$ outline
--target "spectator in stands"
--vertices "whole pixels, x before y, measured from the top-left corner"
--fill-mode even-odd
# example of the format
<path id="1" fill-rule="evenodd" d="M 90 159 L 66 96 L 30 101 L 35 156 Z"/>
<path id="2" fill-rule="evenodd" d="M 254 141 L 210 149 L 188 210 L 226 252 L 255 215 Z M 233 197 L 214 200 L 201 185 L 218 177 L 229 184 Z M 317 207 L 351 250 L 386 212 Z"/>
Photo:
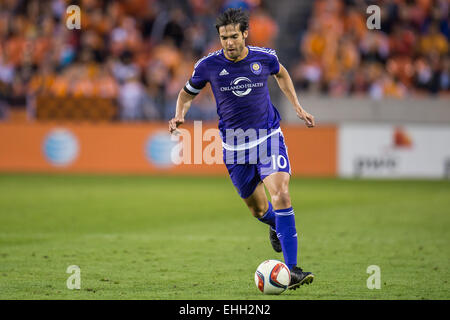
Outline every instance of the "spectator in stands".
<path id="1" fill-rule="evenodd" d="M 277 35 L 278 31 L 278 27 L 275 21 L 270 16 L 266 11 L 261 8 L 256 8 L 253 12 L 250 18 L 249 23 L 250 29 L 253 30 L 249 34 L 249 43 L 254 46 L 262 47 L 273 48 L 275 44 L 274 41 Z"/>
<path id="2" fill-rule="evenodd" d="M 443 56 L 448 54 L 449 45 L 448 44 L 448 39 L 439 31 L 437 23 L 434 23 L 430 25 L 428 32 L 423 35 L 422 36 L 419 43 L 419 52 L 423 55 L 428 55 L 434 53 Z"/>
<path id="3" fill-rule="evenodd" d="M 120 106 L 120 119 L 123 121 L 134 121 L 139 120 L 143 118 L 143 104 L 145 97 L 145 90 L 143 86 L 138 79 L 137 75 L 133 75 L 126 79 L 124 79 L 124 84 L 120 87 L 118 99 Z"/>

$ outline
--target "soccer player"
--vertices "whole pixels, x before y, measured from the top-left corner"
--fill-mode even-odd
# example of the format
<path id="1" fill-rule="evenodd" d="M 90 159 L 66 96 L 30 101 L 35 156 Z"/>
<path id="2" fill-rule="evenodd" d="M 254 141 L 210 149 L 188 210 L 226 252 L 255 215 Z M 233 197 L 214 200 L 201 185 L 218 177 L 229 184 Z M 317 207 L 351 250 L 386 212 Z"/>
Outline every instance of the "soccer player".
<path id="1" fill-rule="evenodd" d="M 248 34 L 248 14 L 240 9 L 228 9 L 217 18 L 216 27 L 223 48 L 204 57 L 195 64 L 194 72 L 178 96 L 175 115 L 169 122 L 169 131 L 173 133 L 182 124 L 194 98 L 209 81 L 216 101 L 219 120 L 219 130 L 223 140 L 224 160 L 233 184 L 253 215 L 260 221 L 269 225 L 269 236 L 273 249 L 278 252 L 283 252 L 284 259 L 291 272 L 291 281 L 288 288 L 295 289 L 303 284 L 312 282 L 315 276 L 310 272 L 305 272 L 297 266 L 298 242 L 294 215 L 289 192 L 290 168 L 287 150 L 279 123 L 280 115 L 271 102 L 267 84 L 268 77 L 273 75 L 282 91 L 294 107 L 298 117 L 304 121 L 308 127 L 315 127 L 314 117 L 303 109 L 299 102 L 289 72 L 279 63 L 275 50 L 245 45 Z M 269 191 L 271 202 L 267 199 L 265 188 Z"/>

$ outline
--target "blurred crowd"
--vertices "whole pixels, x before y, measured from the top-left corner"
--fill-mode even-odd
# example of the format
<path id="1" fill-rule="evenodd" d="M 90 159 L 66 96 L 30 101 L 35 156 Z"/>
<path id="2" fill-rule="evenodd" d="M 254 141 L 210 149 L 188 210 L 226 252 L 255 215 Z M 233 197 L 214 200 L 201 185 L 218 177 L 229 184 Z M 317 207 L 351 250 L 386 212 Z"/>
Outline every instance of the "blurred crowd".
<path id="1" fill-rule="evenodd" d="M 262 0 L 79 0 L 0 0 L 0 118 L 8 108 L 25 108 L 33 115 L 37 96 L 72 97 L 101 97 L 114 99 L 118 106 L 120 119 L 124 121 L 168 119 L 173 116 L 177 94 L 191 75 L 194 63 L 209 52 L 220 49 L 220 43 L 214 25 L 217 14 L 230 7 L 242 7 L 250 12 L 250 44 L 283 50 L 282 44 L 275 42 L 280 32 L 298 32 L 280 30 L 275 18 L 269 13 Z M 366 2 L 362 0 L 318 0 L 313 3 L 308 29 L 302 31 L 299 53 L 288 63 L 294 82 L 301 91 L 315 92 L 335 96 L 354 94 L 369 95 L 374 98 L 387 97 L 403 97 L 409 94 L 444 94 L 449 90 L 448 0 L 395 0 L 377 1 L 381 8 L 381 30 L 367 30 Z M 211 120 L 217 117 L 214 100 L 210 90 L 202 90 L 201 94 L 196 98 L 188 114 L 188 119 Z M 81 9 L 81 30 L 69 30 L 66 25 L 68 5 L 77 4 Z"/>
<path id="2" fill-rule="evenodd" d="M 450 79 L 449 36 L 449 0 L 388 0 L 382 1 L 334 0 L 316 0 L 314 4 L 308 28 L 301 38 L 300 47 L 301 58 L 291 70 L 295 84 L 304 91 L 321 93 L 331 96 L 368 95 L 374 99 L 423 95 L 448 95 Z M 365 13 L 369 4 L 377 4 L 380 9 L 380 29 L 369 30 L 366 23 L 367 18 L 373 13 Z"/>
<path id="3" fill-rule="evenodd" d="M 204 55 L 221 47 L 214 25 L 217 13 L 232 7 L 243 7 L 253 13 L 252 22 L 255 28 L 254 42 L 267 46 L 272 45 L 266 37 L 268 25 L 276 30 L 273 20 L 267 25 L 263 20 L 270 17 L 261 8 L 261 0 L 126 0 L 120 1 L 94 0 L 69 1 L 65 0 L 0 0 L 0 109 L 25 107 L 33 114 L 37 96 L 74 97 L 101 97 L 114 99 L 119 107 L 119 116 L 122 121 L 167 119 L 173 116 L 178 93 L 192 73 L 195 62 Z M 211 90 L 203 90 L 193 103 L 187 118 L 206 120 L 215 119 L 217 115 Z M 72 12 L 66 13 L 68 6 L 74 4 L 80 7 L 81 29 L 69 30 L 66 25 L 67 20 L 74 22 Z"/>

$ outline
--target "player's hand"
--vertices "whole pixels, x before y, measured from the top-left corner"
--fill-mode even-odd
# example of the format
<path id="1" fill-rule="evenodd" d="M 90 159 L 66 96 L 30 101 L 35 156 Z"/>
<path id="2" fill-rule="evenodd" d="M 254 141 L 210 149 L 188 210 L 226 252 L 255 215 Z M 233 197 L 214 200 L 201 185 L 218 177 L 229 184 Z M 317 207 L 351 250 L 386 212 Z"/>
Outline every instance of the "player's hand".
<path id="1" fill-rule="evenodd" d="M 169 131 L 171 134 L 176 131 L 176 130 L 180 125 L 184 123 L 184 118 L 177 117 L 173 117 L 169 122 Z"/>
<path id="2" fill-rule="evenodd" d="M 304 121 L 307 126 L 307 127 L 311 128 L 315 126 L 315 123 L 314 116 L 310 114 L 303 109 L 299 108 L 301 109 L 297 109 L 297 114 L 300 119 Z"/>

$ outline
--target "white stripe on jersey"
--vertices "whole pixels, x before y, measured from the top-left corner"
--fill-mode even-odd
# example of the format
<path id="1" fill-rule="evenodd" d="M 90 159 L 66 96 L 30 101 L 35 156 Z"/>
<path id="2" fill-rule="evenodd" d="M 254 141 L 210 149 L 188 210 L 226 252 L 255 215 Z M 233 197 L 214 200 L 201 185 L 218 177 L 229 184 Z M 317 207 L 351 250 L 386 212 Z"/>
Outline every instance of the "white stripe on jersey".
<path id="1" fill-rule="evenodd" d="M 210 57 L 214 55 L 219 55 L 222 51 L 222 49 L 218 50 L 214 52 L 210 53 L 206 56 L 205 56 L 198 60 L 196 64 L 194 65 L 194 69 L 197 68 L 197 67 L 201 62 Z"/>
<path id="2" fill-rule="evenodd" d="M 258 139 L 257 140 L 242 144 L 234 146 L 223 142 L 222 143 L 223 148 L 230 151 L 241 151 L 251 149 L 260 144 L 266 140 L 270 137 L 278 133 L 282 133 L 280 126 L 279 128 L 269 134 Z"/>
<path id="3" fill-rule="evenodd" d="M 286 151 L 286 155 L 289 160 L 288 148 L 289 147 L 285 144 Z M 291 165 L 289 168 L 289 173 L 291 176 Z M 284 136 L 282 131 L 281 133 L 280 133 L 284 140 Z"/>
<path id="4" fill-rule="evenodd" d="M 273 55 L 277 57 L 276 52 L 276 51 L 272 49 L 259 47 L 249 46 L 249 49 L 253 51 L 261 52 L 266 53 Z"/>
<path id="5" fill-rule="evenodd" d="M 270 48 L 263 47 L 253 46 L 247 46 L 251 49 L 254 49 L 266 51 L 271 52 L 275 52 L 275 50 Z"/>

